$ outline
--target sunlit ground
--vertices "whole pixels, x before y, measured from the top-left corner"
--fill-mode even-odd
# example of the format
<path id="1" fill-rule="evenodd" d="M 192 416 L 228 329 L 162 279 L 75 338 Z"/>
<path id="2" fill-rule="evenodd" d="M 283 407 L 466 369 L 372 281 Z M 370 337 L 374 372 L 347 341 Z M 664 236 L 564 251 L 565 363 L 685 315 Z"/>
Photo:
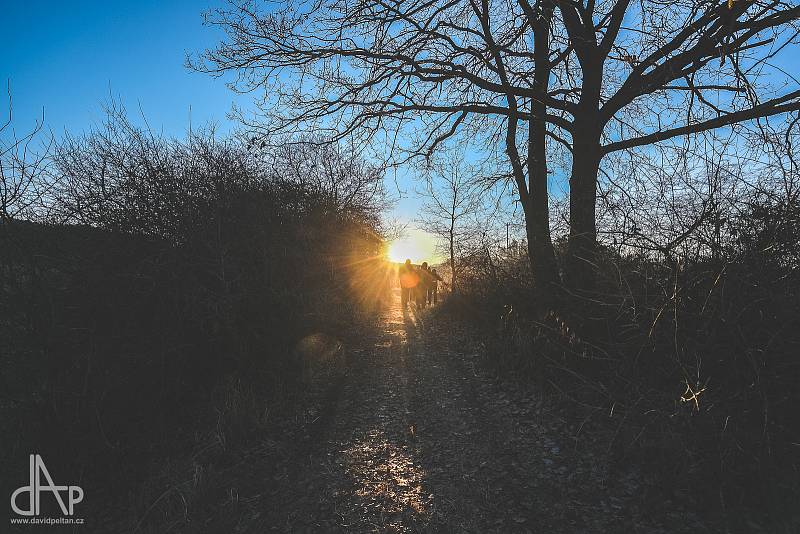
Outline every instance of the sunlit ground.
<path id="1" fill-rule="evenodd" d="M 425 474 L 420 466 L 416 464 L 407 447 L 397 445 L 388 440 L 384 432 L 378 429 L 372 429 L 361 439 L 353 443 L 350 448 L 344 451 L 345 469 L 357 484 L 355 495 L 359 498 L 365 507 L 379 507 L 383 513 L 388 515 L 387 519 L 397 521 L 397 525 L 385 525 L 398 527 L 402 524 L 401 513 L 424 514 L 432 496 L 424 494 L 422 484 Z"/>

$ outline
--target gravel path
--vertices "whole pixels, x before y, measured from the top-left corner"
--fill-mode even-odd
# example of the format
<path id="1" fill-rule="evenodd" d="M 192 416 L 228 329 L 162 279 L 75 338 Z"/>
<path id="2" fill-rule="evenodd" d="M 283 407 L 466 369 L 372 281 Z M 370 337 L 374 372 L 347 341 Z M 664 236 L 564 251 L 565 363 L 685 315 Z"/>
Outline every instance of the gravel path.
<path id="1" fill-rule="evenodd" d="M 599 460 L 576 449 L 572 429 L 532 393 L 510 394 L 478 368 L 475 354 L 457 348 L 462 337 L 456 326 L 437 323 L 424 311 L 400 309 L 399 302 L 385 311 L 380 328 L 359 346 L 348 347 L 342 372 L 330 380 L 308 404 L 305 419 L 298 426 L 303 429 L 283 440 L 263 442 L 248 454 L 248 460 L 222 477 L 229 485 L 222 504 L 206 521 L 201 531 L 250 532 L 534 532 L 574 533 L 639 532 L 704 532 L 695 521 L 665 505 L 643 511 L 638 507 L 642 500 L 634 474 L 608 476 Z"/>

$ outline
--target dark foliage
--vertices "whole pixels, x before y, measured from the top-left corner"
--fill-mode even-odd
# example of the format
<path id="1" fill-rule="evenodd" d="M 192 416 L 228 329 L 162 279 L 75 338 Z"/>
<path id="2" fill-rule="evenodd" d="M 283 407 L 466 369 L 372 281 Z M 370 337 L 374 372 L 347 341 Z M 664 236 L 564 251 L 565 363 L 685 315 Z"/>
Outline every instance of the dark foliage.
<path id="1" fill-rule="evenodd" d="M 758 527 L 787 533 L 797 527 L 798 479 L 797 445 L 800 441 L 800 422 L 796 415 L 800 374 L 800 260 L 800 205 L 754 197 L 743 214 L 726 222 L 723 249 L 667 261 L 639 254 L 621 255 L 606 250 L 601 259 L 601 282 L 592 298 L 565 297 L 572 303 L 556 311 L 538 309 L 528 301 L 525 275 L 516 271 L 526 261 L 515 256 L 472 258 L 468 282 L 454 309 L 469 310 L 466 320 L 488 326 L 487 363 L 498 371 L 551 389 L 574 408 L 577 440 L 588 424 L 607 429 L 609 458 L 621 467 L 632 460 L 649 478 L 658 502 L 683 498 L 734 532 Z"/>
<path id="2" fill-rule="evenodd" d="M 0 368 L 0 431 L 5 436 L 0 463 L 12 471 L 3 481 L 26 480 L 26 466 L 10 461 L 36 451 L 61 466 L 59 478 L 82 482 L 92 494 L 92 518 L 141 517 L 158 496 L 140 488 L 152 473 L 164 473 L 166 458 L 187 458 L 207 447 L 223 452 L 265 425 L 299 391 L 300 367 L 291 350 L 302 336 L 320 332 L 341 335 L 372 304 L 358 289 L 359 276 L 377 260 L 382 245 L 375 213 L 382 200 L 379 174 L 342 171 L 329 188 L 300 181 L 231 142 L 218 142 L 210 134 L 184 143 L 157 138 L 117 117 L 105 129 L 60 145 L 53 159 L 60 176 L 51 189 L 41 223 L 8 219 L 0 227 Z M 372 193 L 361 194 L 358 205 L 338 202 L 336 188 L 356 185 Z"/>

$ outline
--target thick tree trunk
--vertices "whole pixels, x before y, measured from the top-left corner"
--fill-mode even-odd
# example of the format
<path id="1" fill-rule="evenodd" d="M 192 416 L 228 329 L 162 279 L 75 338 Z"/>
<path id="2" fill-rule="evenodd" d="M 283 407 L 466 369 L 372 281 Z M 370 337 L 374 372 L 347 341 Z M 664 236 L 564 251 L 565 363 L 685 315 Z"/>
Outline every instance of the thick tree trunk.
<path id="1" fill-rule="evenodd" d="M 537 299 L 542 300 L 544 304 L 549 304 L 555 296 L 556 290 L 560 283 L 549 226 L 549 213 L 546 180 L 546 175 L 542 177 L 531 178 L 531 196 L 528 203 L 524 207 L 526 223 L 526 231 L 528 250 Z M 541 180 L 545 184 L 536 184 Z"/>
<path id="2" fill-rule="evenodd" d="M 454 233 L 454 229 L 455 221 L 451 219 L 451 224 L 449 232 L 449 250 L 451 274 L 451 291 L 456 294 L 457 291 L 457 277 L 455 259 Z"/>
<path id="3" fill-rule="evenodd" d="M 573 292 L 584 294 L 592 292 L 596 287 L 597 264 L 596 193 L 600 159 L 599 135 L 592 124 L 576 126 L 576 131 L 581 133 L 574 136 L 574 146 L 572 169 L 570 180 L 570 228 L 565 263 L 565 272 L 566 284 Z"/>
<path id="4" fill-rule="evenodd" d="M 527 232 L 528 240 L 528 251 L 531 261 L 535 286 L 535 297 L 540 305 L 547 307 L 551 305 L 556 297 L 557 290 L 560 285 L 560 279 L 557 272 L 552 243 L 545 242 L 545 240 L 540 238 L 540 230 L 531 228 L 531 224 L 528 224 Z"/>
<path id="5" fill-rule="evenodd" d="M 549 218 L 548 171 L 546 149 L 546 120 L 547 108 L 543 99 L 531 99 L 531 117 L 528 123 L 529 130 L 528 145 L 528 195 L 523 201 L 526 223 L 528 250 L 536 292 L 536 298 L 543 307 L 548 307 L 552 304 L 560 283 L 550 231 Z M 555 5 L 549 1 L 544 1 L 541 7 L 540 17 L 536 19 L 534 89 L 544 96 L 547 92 L 551 67 L 548 53 L 550 36 L 549 27 Z"/>

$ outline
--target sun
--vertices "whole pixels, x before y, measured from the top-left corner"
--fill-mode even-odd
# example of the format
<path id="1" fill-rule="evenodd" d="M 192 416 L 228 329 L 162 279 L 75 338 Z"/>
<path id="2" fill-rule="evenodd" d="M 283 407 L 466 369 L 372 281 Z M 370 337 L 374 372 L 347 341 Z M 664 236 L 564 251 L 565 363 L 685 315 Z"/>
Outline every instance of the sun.
<path id="1" fill-rule="evenodd" d="M 427 261 L 429 263 L 437 259 L 436 246 L 434 237 L 427 233 L 416 229 L 406 231 L 406 235 L 390 242 L 388 245 L 386 255 L 390 262 L 401 263 L 408 259 L 417 264 Z"/>
<path id="2" fill-rule="evenodd" d="M 390 261 L 397 263 L 402 263 L 407 259 L 411 259 L 412 263 L 419 263 L 420 253 L 419 248 L 415 242 L 408 238 L 403 238 L 392 241 L 389 245 L 387 251 L 387 256 Z"/>

